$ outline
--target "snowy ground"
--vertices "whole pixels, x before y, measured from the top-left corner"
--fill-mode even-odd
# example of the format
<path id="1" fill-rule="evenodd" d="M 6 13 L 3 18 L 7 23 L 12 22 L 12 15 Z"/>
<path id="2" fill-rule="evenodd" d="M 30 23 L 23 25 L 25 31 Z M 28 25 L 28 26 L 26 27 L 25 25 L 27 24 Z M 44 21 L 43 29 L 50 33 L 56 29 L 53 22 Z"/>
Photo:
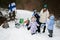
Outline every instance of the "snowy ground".
<path id="1" fill-rule="evenodd" d="M 54 26 L 54 30 L 53 37 L 52 38 L 48 37 L 48 32 L 46 28 L 46 32 L 44 33 L 40 32 L 42 33 L 38 33 L 34 35 L 31 35 L 30 30 L 29 32 L 25 26 L 20 26 L 20 28 L 19 29 L 15 28 L 15 24 L 14 26 L 15 22 L 14 21 L 10 21 L 9 24 L 10 28 L 6 29 L 5 29 L 1 27 L 0 28 L 0 40 L 60 40 L 60 29 L 59 29 L 55 27 Z M 30 15 L 32 14 L 27 14 Z M 24 11 L 24 13 L 25 13 L 25 12 Z M 30 11 L 30 13 L 31 13 L 31 12 Z M 24 15 L 23 14 L 23 16 L 24 16 Z M 28 15 L 28 17 L 29 17 L 29 16 Z"/>

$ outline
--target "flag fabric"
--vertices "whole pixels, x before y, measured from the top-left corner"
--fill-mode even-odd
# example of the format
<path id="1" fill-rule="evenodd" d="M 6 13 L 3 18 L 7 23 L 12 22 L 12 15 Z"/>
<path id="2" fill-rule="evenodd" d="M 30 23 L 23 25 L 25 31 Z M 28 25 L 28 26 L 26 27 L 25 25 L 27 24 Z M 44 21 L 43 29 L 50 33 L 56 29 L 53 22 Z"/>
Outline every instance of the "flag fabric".
<path id="1" fill-rule="evenodd" d="M 13 1 L 13 3 L 10 3 L 8 7 L 9 7 L 9 12 L 12 12 L 16 10 L 16 5 Z"/>

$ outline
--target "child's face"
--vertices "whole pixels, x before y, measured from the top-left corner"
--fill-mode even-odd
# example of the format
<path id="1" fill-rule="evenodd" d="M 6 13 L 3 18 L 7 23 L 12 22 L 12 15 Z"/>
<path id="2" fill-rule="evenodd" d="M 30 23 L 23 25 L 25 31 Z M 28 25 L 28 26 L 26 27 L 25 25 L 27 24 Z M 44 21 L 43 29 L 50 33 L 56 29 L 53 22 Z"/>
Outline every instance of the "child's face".
<path id="1" fill-rule="evenodd" d="M 33 22 L 37 21 L 35 20 L 37 19 L 33 17 L 31 20 Z"/>

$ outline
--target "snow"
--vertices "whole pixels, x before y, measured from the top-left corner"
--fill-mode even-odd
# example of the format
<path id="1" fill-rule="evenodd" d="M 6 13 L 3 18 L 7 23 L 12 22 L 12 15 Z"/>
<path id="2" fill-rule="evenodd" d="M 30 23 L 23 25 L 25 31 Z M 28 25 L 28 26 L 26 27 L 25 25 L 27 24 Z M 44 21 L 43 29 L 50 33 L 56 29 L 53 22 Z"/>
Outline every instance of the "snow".
<path id="1" fill-rule="evenodd" d="M 46 32 L 45 33 L 42 33 L 42 30 L 41 30 L 41 33 L 37 33 L 35 35 L 31 35 L 30 31 L 28 31 L 26 26 L 20 26 L 19 30 L 18 28 L 15 28 L 15 25 L 14 25 L 15 23 L 14 21 L 10 21 L 10 22 L 8 22 L 10 27 L 8 29 L 5 29 L 0 26 L 0 40 L 60 40 L 60 29 L 57 28 L 57 27 L 54 27 L 53 37 L 52 38 L 48 37 L 48 30 L 46 29 Z M 21 17 L 22 18 L 26 19 L 26 18 L 31 18 L 31 16 L 32 14 L 31 13 L 34 13 L 30 11 L 27 11 L 27 10 L 17 10 L 17 18 L 19 19 Z M 28 13 L 26 14 L 26 13 Z M 20 15 L 20 17 L 19 16 Z M 23 15 L 23 16 L 22 15 Z M 26 16 L 25 15 L 26 15 Z M 55 26 L 55 25 L 54 25 Z M 42 29 L 42 28 L 41 28 Z"/>
<path id="2" fill-rule="evenodd" d="M 21 19 L 19 18 L 23 18 L 25 20 L 29 18 L 30 19 L 33 13 L 33 12 L 26 10 L 17 10 L 16 14 L 16 18 Z M 19 16 L 18 17 L 18 15 L 19 15 Z"/>

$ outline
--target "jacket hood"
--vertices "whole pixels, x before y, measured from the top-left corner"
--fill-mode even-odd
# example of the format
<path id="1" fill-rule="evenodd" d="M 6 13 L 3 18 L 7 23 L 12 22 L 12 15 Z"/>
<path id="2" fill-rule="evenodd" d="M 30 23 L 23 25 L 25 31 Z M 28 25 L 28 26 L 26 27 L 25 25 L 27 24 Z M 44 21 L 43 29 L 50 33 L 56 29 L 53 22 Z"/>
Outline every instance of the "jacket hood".
<path id="1" fill-rule="evenodd" d="M 49 18 L 52 20 L 54 20 L 54 16 L 53 15 Z"/>

